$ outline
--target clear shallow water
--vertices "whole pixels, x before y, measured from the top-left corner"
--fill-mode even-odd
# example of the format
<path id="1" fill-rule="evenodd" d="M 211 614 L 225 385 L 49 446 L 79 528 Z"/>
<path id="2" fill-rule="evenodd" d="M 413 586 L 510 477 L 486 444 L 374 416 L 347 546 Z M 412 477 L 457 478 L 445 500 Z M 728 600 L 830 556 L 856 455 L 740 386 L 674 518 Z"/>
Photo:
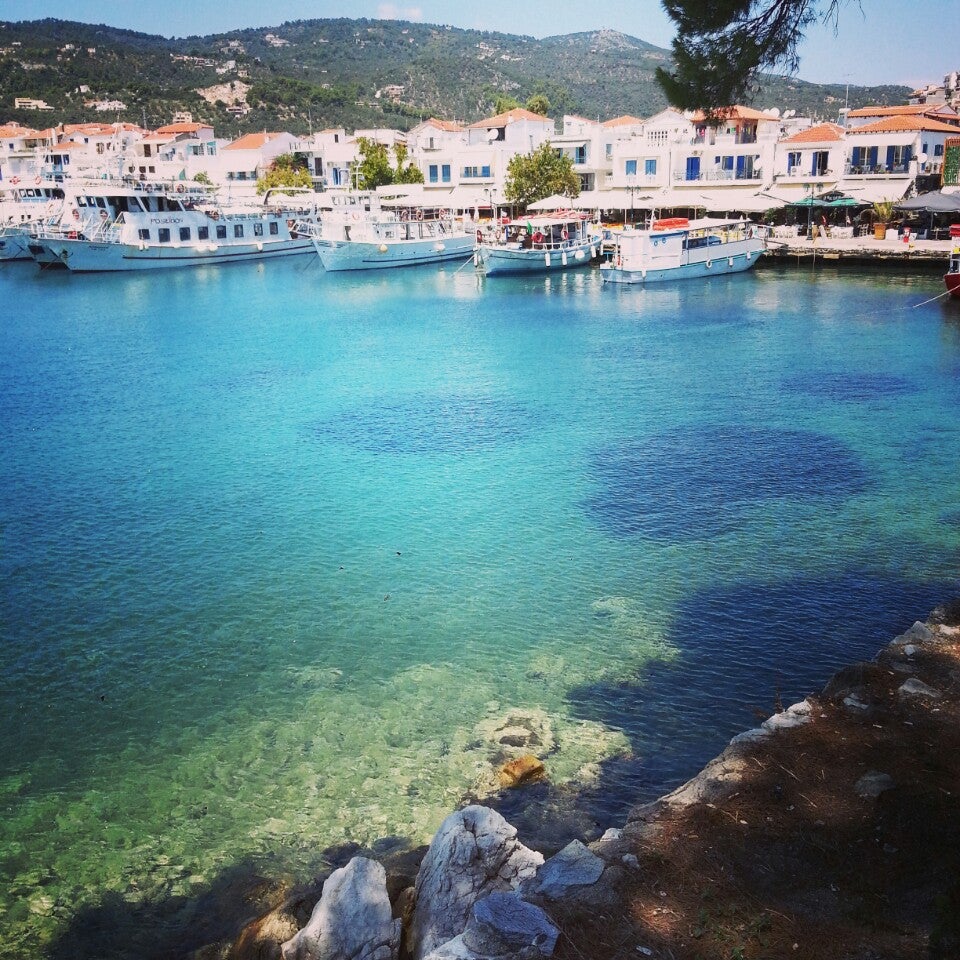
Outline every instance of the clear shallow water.
<path id="1" fill-rule="evenodd" d="M 127 277 L 39 274 L 28 264 L 0 271 L 0 437 L 0 630 L 0 956 L 88 956 L 123 952 L 95 922 L 146 924 L 168 904 L 192 903 L 237 870 L 304 878 L 324 865 L 327 847 L 394 836 L 421 843 L 491 768 L 491 731 L 516 711 L 532 711 L 551 731 L 551 782 L 582 788 L 585 814 L 605 826 L 694 773 L 734 733 L 822 684 L 836 667 L 872 653 L 955 590 L 960 539 L 960 315 L 949 303 L 910 308 L 940 291 L 938 276 L 770 269 L 700 284 L 606 291 L 590 270 L 559 277 L 478 281 L 471 271 L 411 270 L 359 277 L 325 275 L 313 260 Z"/>

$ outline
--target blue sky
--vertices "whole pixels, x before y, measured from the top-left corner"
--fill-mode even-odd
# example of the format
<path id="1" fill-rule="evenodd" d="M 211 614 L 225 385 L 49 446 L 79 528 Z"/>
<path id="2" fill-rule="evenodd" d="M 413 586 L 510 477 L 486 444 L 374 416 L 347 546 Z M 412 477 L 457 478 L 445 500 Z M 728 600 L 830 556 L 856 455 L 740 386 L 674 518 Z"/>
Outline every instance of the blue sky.
<path id="1" fill-rule="evenodd" d="M 658 0 L 607 0 L 595 4 L 548 0 L 485 0 L 478 4 L 451 3 L 447 0 L 353 0 L 349 3 L 315 0 L 200 0 L 189 3 L 182 0 L 0 0 L 0 19 L 15 20 L 49 17 L 109 25 L 170 36 L 217 33 L 245 27 L 275 26 L 286 20 L 337 17 L 396 18 L 529 35 L 540 37 L 609 27 L 661 46 L 669 46 L 674 31 Z M 804 80 L 858 84 L 941 82 L 946 72 L 960 68 L 960 0 L 848 0 L 840 12 L 838 29 L 820 24 L 810 30 L 801 50 L 802 60 L 798 76 Z"/>

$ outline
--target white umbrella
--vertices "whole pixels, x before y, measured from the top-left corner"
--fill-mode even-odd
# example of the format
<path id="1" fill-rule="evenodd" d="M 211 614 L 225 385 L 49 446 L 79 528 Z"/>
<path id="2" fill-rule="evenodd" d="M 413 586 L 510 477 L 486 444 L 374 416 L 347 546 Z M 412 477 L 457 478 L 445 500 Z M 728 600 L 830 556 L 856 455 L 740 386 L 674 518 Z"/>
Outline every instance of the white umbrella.
<path id="1" fill-rule="evenodd" d="M 572 202 L 570 198 L 562 195 L 555 194 L 528 205 L 527 210 L 533 210 L 544 211 L 566 209 L 570 207 Z"/>

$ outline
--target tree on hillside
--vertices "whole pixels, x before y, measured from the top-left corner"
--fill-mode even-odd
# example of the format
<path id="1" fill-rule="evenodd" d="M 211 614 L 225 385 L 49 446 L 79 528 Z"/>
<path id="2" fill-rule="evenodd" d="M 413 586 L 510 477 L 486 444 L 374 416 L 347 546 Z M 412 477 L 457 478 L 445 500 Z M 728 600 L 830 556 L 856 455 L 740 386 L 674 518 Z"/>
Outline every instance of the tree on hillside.
<path id="1" fill-rule="evenodd" d="M 759 71 L 781 68 L 792 74 L 799 65 L 797 49 L 806 28 L 819 17 L 835 23 L 839 7 L 849 0 L 713 0 L 708 4 L 698 0 L 662 0 L 664 8 L 678 29 L 672 45 L 674 65 L 672 71 L 657 67 L 656 78 L 671 104 L 682 109 L 701 109 L 708 112 L 746 100 L 756 88 Z"/>
<path id="2" fill-rule="evenodd" d="M 269 189 L 275 189 L 287 187 L 313 189 L 313 184 L 305 159 L 301 155 L 287 154 L 282 154 L 275 158 L 265 174 L 257 180 L 256 191 L 258 195 L 262 195 Z"/>
<path id="3" fill-rule="evenodd" d="M 508 112 L 513 109 L 520 107 L 520 103 L 514 97 L 502 94 L 497 96 L 494 102 L 493 110 L 495 116 Z"/>
<path id="4" fill-rule="evenodd" d="M 546 141 L 529 155 L 514 155 L 509 161 L 504 194 L 507 201 L 523 207 L 554 194 L 576 197 L 580 191 L 579 178 L 573 169 L 572 158 L 559 153 Z"/>
<path id="5" fill-rule="evenodd" d="M 539 93 L 530 97 L 526 104 L 526 109 L 534 113 L 545 116 L 548 114 L 551 105 L 549 100 L 546 95 Z"/>

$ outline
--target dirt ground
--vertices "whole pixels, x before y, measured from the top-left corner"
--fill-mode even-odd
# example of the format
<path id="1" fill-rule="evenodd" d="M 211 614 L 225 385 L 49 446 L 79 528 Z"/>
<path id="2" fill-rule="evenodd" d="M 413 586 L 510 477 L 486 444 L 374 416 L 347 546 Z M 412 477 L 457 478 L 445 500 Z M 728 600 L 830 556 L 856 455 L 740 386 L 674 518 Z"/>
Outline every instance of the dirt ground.
<path id="1" fill-rule="evenodd" d="M 622 851 L 638 859 L 621 888 L 617 906 L 586 912 L 575 905 L 554 914 L 563 932 L 556 955 L 562 960 L 620 960 L 647 956 L 667 960 L 735 960 L 789 958 L 825 960 L 956 960 L 960 952 L 960 603 L 936 612 L 930 621 L 934 636 L 917 644 L 893 643 L 875 661 L 842 670 L 812 703 L 809 722 L 740 749 L 743 772 L 717 795 L 687 806 L 660 804 L 635 811 L 623 832 Z M 931 690 L 900 690 L 911 677 Z"/>

